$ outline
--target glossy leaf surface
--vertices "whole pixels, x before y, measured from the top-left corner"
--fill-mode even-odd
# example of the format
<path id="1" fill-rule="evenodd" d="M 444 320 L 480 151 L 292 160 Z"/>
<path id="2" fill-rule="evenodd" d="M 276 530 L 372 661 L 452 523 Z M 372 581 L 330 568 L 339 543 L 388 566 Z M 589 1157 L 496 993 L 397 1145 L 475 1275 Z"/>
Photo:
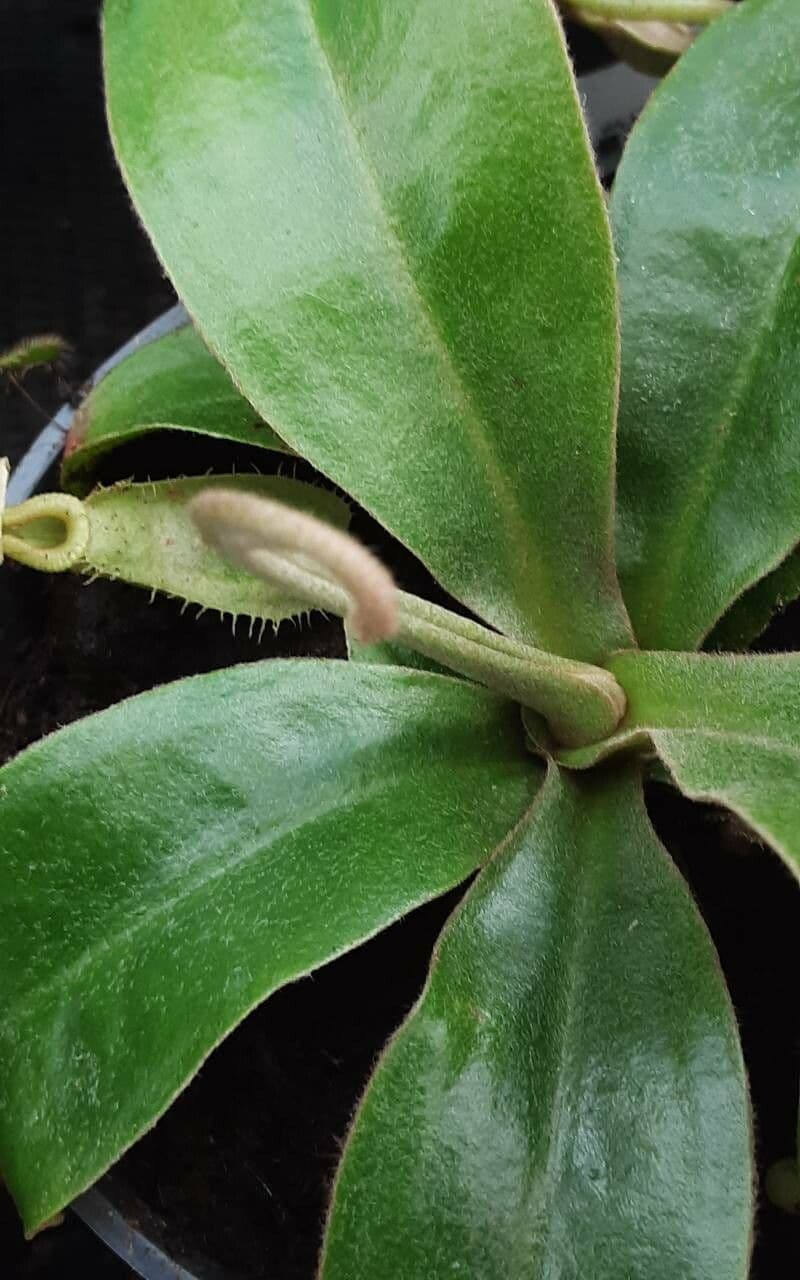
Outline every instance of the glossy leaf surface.
<path id="1" fill-rule="evenodd" d="M 143 484 L 120 484 L 95 491 L 83 504 L 90 519 L 90 535 L 84 568 L 85 572 L 134 583 L 237 618 L 278 621 L 307 612 L 307 604 L 232 565 L 205 544 L 196 525 L 187 512 L 187 504 L 199 492 L 215 487 L 268 497 L 311 514 L 338 528 L 347 528 L 350 509 L 332 492 L 283 476 L 238 475 L 193 477 Z"/>
<path id="2" fill-rule="evenodd" d="M 357 944 L 412 908 L 456 884 L 481 863 L 529 804 L 541 774 L 523 753 L 517 709 L 475 686 L 437 676 L 335 662 L 273 660 L 197 677 L 135 698 L 48 737 L 0 770 L 0 975 L 0 1168 L 31 1230 L 84 1188 L 163 1111 L 221 1037 L 270 992 Z"/>
<path id="3" fill-rule="evenodd" d="M 745 1280 L 751 1221 L 750 1129 L 746 1085 L 733 1015 L 713 947 L 691 898 L 648 823 L 635 771 L 579 779 L 552 771 L 531 813 L 476 883 L 443 935 L 426 992 L 379 1065 L 357 1115 L 335 1189 L 321 1274 L 324 1280 L 435 1280 L 456 1275 L 484 1280 L 622 1280 L 675 1280 L 680 1277 Z"/>
<path id="4" fill-rule="evenodd" d="M 611 525 L 617 365 L 616 295 L 606 214 L 557 17 L 549 0 L 462 0 L 456 16 L 444 0 L 369 0 L 353 5 L 321 0 L 107 0 L 105 15 L 106 77 L 112 135 L 129 188 L 155 245 L 202 333 L 256 408 L 287 442 L 350 493 L 423 560 L 449 591 L 497 627 L 569 656 L 593 660 L 627 641 L 627 626 L 613 571 Z"/>
<path id="5" fill-rule="evenodd" d="M 608 665 L 626 692 L 629 710 L 618 732 L 604 744 L 561 753 L 565 763 L 578 768 L 590 767 L 606 755 L 650 740 L 680 789 L 692 798 L 723 804 L 738 814 L 780 854 L 794 874 L 800 878 L 800 654 L 766 655 L 740 655 L 631 652 L 614 656 Z"/>
<path id="6" fill-rule="evenodd" d="M 640 644 L 651 649 L 695 649 L 735 598 L 784 559 L 800 536 L 800 232 L 800 8 L 795 0 L 748 0 L 714 23 L 697 41 L 651 99 L 629 141 L 613 191 L 612 214 L 619 257 L 622 318 L 622 393 L 619 428 L 619 565 L 625 596 Z"/>
<path id="7" fill-rule="evenodd" d="M 184 327 L 146 344 L 111 370 L 88 395 L 77 413 L 68 437 L 62 469 L 62 482 L 70 491 L 83 493 L 90 487 L 97 461 L 116 447 L 152 432 L 167 430 L 187 431 L 284 452 L 291 451 L 259 417 L 191 326 Z M 186 471 L 191 471 L 191 439 L 186 440 Z"/>

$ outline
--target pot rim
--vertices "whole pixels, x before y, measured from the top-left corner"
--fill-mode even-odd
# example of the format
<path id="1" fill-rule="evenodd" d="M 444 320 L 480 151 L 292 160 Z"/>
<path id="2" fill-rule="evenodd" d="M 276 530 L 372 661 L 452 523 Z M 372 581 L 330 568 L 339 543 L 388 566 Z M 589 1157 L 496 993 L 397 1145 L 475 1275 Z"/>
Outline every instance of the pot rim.
<path id="1" fill-rule="evenodd" d="M 173 1255 L 162 1248 L 163 1229 L 155 1216 L 144 1203 L 112 1174 L 106 1174 L 97 1183 L 79 1196 L 69 1205 L 69 1209 L 117 1256 L 144 1280 L 243 1280 L 240 1276 L 220 1267 L 205 1258 L 197 1258 L 190 1265 L 177 1249 Z"/>
<path id="2" fill-rule="evenodd" d="M 14 468 L 9 479 L 6 502 L 8 506 L 17 505 L 30 497 L 39 485 L 50 466 L 55 462 L 63 450 L 67 434 L 71 427 L 77 410 L 69 402 L 62 404 L 48 424 L 44 427 Z M 188 324 L 190 319 L 183 305 L 178 303 L 147 325 L 116 351 L 98 367 L 81 390 L 82 400 L 115 367 L 140 348 Z"/>

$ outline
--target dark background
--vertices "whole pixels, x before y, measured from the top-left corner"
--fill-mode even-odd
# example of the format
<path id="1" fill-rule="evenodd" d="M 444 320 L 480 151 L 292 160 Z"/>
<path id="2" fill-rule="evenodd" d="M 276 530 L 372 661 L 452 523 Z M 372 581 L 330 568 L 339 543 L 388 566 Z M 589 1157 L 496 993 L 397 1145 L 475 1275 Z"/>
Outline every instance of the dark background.
<path id="1" fill-rule="evenodd" d="M 66 381 L 78 386 L 104 358 L 174 301 L 174 296 L 138 224 L 114 164 L 104 116 L 99 43 L 99 0 L 0 0 L 0 319 L 0 349 L 32 334 L 54 331 L 69 341 L 75 352 L 65 368 Z M 70 388 L 51 373 L 27 377 L 25 387 L 46 413 L 39 413 L 12 387 L 5 386 L 0 406 L 0 453 L 8 454 L 13 465 Z"/>
<path id="2" fill-rule="evenodd" d="M 140 229 L 116 170 L 105 126 L 98 31 L 100 0 L 0 0 L 0 349 L 37 332 L 55 331 L 69 341 L 75 352 L 60 376 L 50 372 L 28 376 L 24 387 L 42 408 L 36 409 L 13 387 L 5 385 L 0 403 L 0 455 L 7 454 L 14 464 L 58 404 L 114 350 L 175 299 Z M 12 1205 L 0 1190 L 0 1274 L 7 1280 L 62 1278 L 71 1273 L 93 1280 L 114 1280 L 132 1275 L 71 1214 L 63 1227 L 45 1233 L 26 1246 Z"/>

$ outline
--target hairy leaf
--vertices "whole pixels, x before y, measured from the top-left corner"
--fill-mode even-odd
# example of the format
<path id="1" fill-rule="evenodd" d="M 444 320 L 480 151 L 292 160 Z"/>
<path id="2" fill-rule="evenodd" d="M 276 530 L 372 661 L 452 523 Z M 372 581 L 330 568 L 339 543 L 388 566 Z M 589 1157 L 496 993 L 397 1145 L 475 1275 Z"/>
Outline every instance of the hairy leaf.
<path id="1" fill-rule="evenodd" d="M 77 413 L 67 439 L 61 479 L 68 490 L 84 494 L 91 486 L 98 460 L 117 447 L 151 432 L 166 430 L 188 431 L 282 452 L 292 452 L 259 417 L 191 326 L 185 326 L 143 346 L 113 368 L 92 390 Z M 191 470 L 191 440 L 186 441 L 186 469 Z"/>
<path id="2" fill-rule="evenodd" d="M 124 483 L 95 491 L 84 503 L 90 522 L 90 537 L 83 570 L 90 574 L 119 579 L 165 593 L 236 618 L 278 621 L 307 612 L 307 603 L 291 598 L 283 588 L 271 586 L 226 561 L 205 544 L 186 508 L 189 501 L 200 491 L 215 487 L 272 498 L 319 517 L 338 528 L 347 528 L 350 510 L 337 496 L 323 489 L 282 476 L 235 475 L 194 477 L 139 484 Z"/>
<path id="3" fill-rule="evenodd" d="M 736 651 L 746 649 L 758 639 L 766 629 L 775 613 L 794 601 L 800 596 L 800 552 L 796 547 L 781 564 L 742 595 L 716 625 L 705 642 L 705 648 L 715 651 Z"/>
<path id="4" fill-rule="evenodd" d="M 0 974 L 0 1167 L 30 1231 L 83 1189 L 165 1109 L 223 1035 L 269 993 L 365 939 L 415 906 L 456 884 L 481 863 L 528 806 L 540 775 L 523 751 L 517 710 L 483 689 L 433 675 L 336 662 L 274 661 L 229 669 L 160 688 L 47 737 L 0 770 Z"/>
<path id="5" fill-rule="evenodd" d="M 563 40 L 551 0 L 463 0 L 455 14 L 443 0 L 368 0 L 356 6 L 325 0 L 108 0 L 105 11 L 105 63 L 112 135 L 129 188 L 162 259 L 206 339 L 252 403 L 286 441 L 355 497 L 425 562 L 447 589 L 491 623 L 548 649 L 591 660 L 627 643 L 628 630 L 614 574 L 611 529 L 617 364 L 616 298 L 608 224 Z"/>
<path id="6" fill-rule="evenodd" d="M 613 190 L 612 213 L 619 256 L 622 317 L 622 393 L 619 430 L 619 563 L 624 592 L 638 638 L 647 649 L 696 648 L 735 598 L 782 561 L 800 537 L 800 89 L 800 7 L 795 0 L 746 0 L 702 35 L 652 98 L 630 140 Z"/>
<path id="7" fill-rule="evenodd" d="M 410 1280 L 456 1276 L 494 1280 L 622 1280 L 676 1280 L 677 1276 L 743 1280 L 748 1262 L 752 1206 L 749 1110 L 744 1072 L 733 1015 L 713 947 L 688 893 L 649 825 L 634 770 L 578 779 L 552 771 L 532 811 L 476 883 L 444 933 L 425 995 L 380 1062 L 355 1120 L 335 1188 L 321 1273 L 325 1280 Z"/>
<path id="8" fill-rule="evenodd" d="M 692 798 L 726 805 L 746 821 L 780 855 L 795 875 L 800 877 L 800 654 L 760 655 L 681 654 L 631 651 L 613 656 L 608 665 L 626 692 L 629 709 L 616 735 L 594 746 L 561 752 L 560 759 L 573 768 L 587 768 L 609 755 L 644 745 L 649 740 L 681 790 Z"/>

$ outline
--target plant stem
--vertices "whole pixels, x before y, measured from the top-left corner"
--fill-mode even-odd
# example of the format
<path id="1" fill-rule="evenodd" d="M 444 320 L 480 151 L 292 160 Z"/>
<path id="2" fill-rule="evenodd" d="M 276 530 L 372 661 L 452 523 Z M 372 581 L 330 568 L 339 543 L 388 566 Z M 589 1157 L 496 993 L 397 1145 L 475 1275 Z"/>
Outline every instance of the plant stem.
<path id="1" fill-rule="evenodd" d="M 732 7 L 731 0 L 569 0 L 569 9 L 580 16 L 581 11 L 603 18 L 631 21 L 657 21 L 695 23 L 699 24 L 711 22 Z"/>
<path id="2" fill-rule="evenodd" d="M 397 642 L 409 646 L 425 656 L 511 697 L 544 716 L 556 740 L 563 745 L 590 744 L 610 736 L 624 715 L 626 703 L 624 693 L 616 681 L 600 668 L 555 656 L 528 646 L 515 644 L 477 624 L 456 616 L 446 610 L 437 610 L 441 619 L 435 623 L 421 616 L 427 603 L 405 593 L 399 593 Z"/>

